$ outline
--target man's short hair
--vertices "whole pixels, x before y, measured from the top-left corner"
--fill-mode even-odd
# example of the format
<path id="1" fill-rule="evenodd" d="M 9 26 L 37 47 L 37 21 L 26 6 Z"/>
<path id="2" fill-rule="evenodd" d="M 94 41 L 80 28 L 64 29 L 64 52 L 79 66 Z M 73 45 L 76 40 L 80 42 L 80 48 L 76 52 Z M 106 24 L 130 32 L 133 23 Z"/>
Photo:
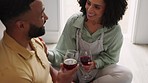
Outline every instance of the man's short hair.
<path id="1" fill-rule="evenodd" d="M 0 20 L 4 23 L 10 20 L 19 16 L 29 10 L 30 10 L 30 4 L 35 0 L 0 0 Z"/>

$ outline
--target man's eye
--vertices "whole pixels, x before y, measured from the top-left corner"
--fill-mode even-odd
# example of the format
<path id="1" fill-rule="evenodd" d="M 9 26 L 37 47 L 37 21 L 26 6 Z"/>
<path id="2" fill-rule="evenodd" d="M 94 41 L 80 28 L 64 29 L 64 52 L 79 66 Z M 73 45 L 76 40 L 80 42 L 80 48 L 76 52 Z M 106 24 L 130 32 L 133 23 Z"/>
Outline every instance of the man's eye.
<path id="1" fill-rule="evenodd" d="M 44 16 L 44 13 L 42 13 L 41 18 L 45 17 Z"/>

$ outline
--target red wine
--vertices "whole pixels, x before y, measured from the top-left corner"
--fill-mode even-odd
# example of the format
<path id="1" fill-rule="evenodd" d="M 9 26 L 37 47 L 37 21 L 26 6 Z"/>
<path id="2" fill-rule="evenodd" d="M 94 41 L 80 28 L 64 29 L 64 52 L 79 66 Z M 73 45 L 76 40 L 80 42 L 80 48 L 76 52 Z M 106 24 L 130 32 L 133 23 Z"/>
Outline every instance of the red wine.
<path id="1" fill-rule="evenodd" d="M 71 58 L 69 59 L 64 60 L 64 65 L 63 65 L 65 69 L 70 70 L 77 66 L 77 61 L 74 59 Z"/>
<path id="2" fill-rule="evenodd" d="M 91 62 L 91 57 L 89 56 L 82 56 L 81 55 L 80 60 L 83 65 L 91 65 L 87 63 L 90 62 Z"/>

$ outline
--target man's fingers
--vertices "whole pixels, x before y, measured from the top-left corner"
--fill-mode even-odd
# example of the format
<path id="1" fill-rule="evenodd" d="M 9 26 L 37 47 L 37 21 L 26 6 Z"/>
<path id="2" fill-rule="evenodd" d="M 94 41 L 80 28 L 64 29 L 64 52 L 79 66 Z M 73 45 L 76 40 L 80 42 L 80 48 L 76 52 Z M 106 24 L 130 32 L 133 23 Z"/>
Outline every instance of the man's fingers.
<path id="1" fill-rule="evenodd" d="M 74 68 L 70 70 L 65 71 L 69 74 L 72 74 L 76 73 L 77 69 L 78 71 L 79 64 L 76 64 L 78 65 Z"/>

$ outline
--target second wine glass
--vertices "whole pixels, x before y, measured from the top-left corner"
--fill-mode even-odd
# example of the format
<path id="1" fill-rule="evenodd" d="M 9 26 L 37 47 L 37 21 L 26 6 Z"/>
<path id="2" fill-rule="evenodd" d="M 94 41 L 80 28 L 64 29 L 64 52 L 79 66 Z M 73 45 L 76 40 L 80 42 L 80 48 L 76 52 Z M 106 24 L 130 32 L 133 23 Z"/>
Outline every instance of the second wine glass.
<path id="1" fill-rule="evenodd" d="M 81 50 L 80 53 L 79 58 L 82 66 L 85 67 L 83 66 L 88 67 L 92 65 L 88 63 L 92 61 L 92 55 L 90 50 Z M 83 72 L 83 78 L 84 80 L 88 80 L 91 79 L 92 76 L 89 74 L 89 71 L 87 71 L 83 68 L 82 74 Z"/>

